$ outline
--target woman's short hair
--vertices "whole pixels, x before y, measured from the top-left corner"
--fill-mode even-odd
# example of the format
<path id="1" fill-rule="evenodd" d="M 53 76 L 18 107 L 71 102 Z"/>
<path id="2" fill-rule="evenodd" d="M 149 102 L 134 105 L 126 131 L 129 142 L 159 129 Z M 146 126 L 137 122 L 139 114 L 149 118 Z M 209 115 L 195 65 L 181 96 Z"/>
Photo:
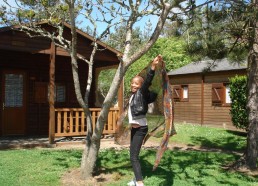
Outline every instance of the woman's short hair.
<path id="1" fill-rule="evenodd" d="M 132 81 L 134 79 L 139 79 L 139 80 L 142 84 L 144 81 L 143 77 L 142 77 L 138 75 L 137 75 L 130 80 Z"/>

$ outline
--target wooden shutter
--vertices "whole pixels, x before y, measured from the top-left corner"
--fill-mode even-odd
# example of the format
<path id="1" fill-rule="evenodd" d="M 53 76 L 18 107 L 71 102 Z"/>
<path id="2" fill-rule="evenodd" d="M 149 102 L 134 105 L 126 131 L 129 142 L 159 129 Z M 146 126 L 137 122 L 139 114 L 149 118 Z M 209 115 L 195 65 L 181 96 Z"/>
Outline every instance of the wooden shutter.
<path id="1" fill-rule="evenodd" d="M 174 86 L 173 91 L 173 97 L 174 101 L 180 101 L 181 95 L 181 86 Z"/>
<path id="2" fill-rule="evenodd" d="M 224 88 L 223 83 L 215 83 L 217 84 L 212 84 L 212 105 L 218 105 L 218 106 L 223 104 L 224 100 L 223 102 L 224 98 Z"/>
<path id="3" fill-rule="evenodd" d="M 35 82 L 34 91 L 34 97 L 35 103 L 47 103 L 48 101 L 47 97 L 48 95 L 48 84 L 45 82 Z"/>

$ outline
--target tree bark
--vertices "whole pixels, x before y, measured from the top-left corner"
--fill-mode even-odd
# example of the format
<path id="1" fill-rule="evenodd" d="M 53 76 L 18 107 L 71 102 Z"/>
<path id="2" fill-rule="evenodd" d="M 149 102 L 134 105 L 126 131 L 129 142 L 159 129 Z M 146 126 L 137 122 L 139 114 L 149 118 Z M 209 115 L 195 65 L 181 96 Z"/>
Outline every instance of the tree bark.
<path id="1" fill-rule="evenodd" d="M 86 145 L 84 150 L 83 152 L 81 164 L 81 179 L 85 180 L 86 179 L 90 178 L 93 176 L 97 159 L 99 151 L 100 145 L 100 139 L 94 138 L 93 137 L 90 141 L 88 140 L 86 141 Z"/>
<path id="2" fill-rule="evenodd" d="M 247 138 L 247 147 L 246 160 L 246 164 L 247 168 L 252 170 L 257 169 L 258 146 L 258 92 L 258 22 L 256 19 L 253 25 L 254 25 L 254 37 L 248 59 L 248 104 L 247 102 L 248 118 L 249 122 Z M 254 0 L 255 3 L 257 3 L 257 0 Z"/>

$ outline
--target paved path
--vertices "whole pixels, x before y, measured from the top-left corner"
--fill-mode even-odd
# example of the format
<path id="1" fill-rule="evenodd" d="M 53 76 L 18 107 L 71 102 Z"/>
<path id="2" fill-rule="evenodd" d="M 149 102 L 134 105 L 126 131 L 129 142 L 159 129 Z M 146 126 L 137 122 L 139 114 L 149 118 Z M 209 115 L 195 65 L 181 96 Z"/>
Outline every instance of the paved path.
<path id="1" fill-rule="evenodd" d="M 52 144 L 49 144 L 48 138 L 43 136 L 44 137 L 0 137 L 0 150 L 7 149 L 31 148 L 48 148 L 69 149 L 83 149 L 85 144 L 84 138 L 75 138 L 77 137 L 69 138 L 61 138 L 57 139 L 55 144 L 51 145 Z M 130 146 L 128 145 L 119 145 L 114 142 L 114 137 L 111 137 L 107 138 L 101 139 L 101 149 L 110 148 L 114 148 L 118 149 L 127 148 Z M 148 140 L 144 146 L 149 147 L 154 145 L 153 142 L 148 142 Z M 155 145 L 158 146 L 158 143 Z"/>
<path id="2" fill-rule="evenodd" d="M 48 142 L 48 138 L 46 137 L 25 137 L 17 136 L 14 136 L 10 137 L 0 137 L 0 150 L 7 149 L 27 148 L 45 147 L 51 147 Z"/>
<path id="3" fill-rule="evenodd" d="M 85 138 L 76 137 L 62 138 L 58 138 L 53 145 L 49 144 L 48 137 L 43 137 L 45 136 L 39 137 L 23 137 L 17 136 L 19 137 L 0 137 L 0 150 L 11 149 L 19 149 L 40 148 L 44 148 L 65 149 L 84 149 L 85 145 Z M 111 148 L 120 149 L 129 148 L 129 144 L 125 145 L 122 145 L 116 144 L 113 137 L 109 137 L 101 139 L 101 145 L 100 149 L 104 149 Z M 157 148 L 159 145 L 159 143 L 149 139 L 144 145 L 143 148 Z"/>
<path id="4" fill-rule="evenodd" d="M 52 145 L 49 142 L 47 137 L 40 137 L 36 136 L 38 137 L 0 137 L 0 150 L 11 149 L 21 149 L 38 148 L 42 148 L 65 149 L 84 149 L 85 145 L 85 138 L 78 137 L 60 138 L 56 139 L 56 143 Z M 168 145 L 168 149 L 175 150 L 182 150 L 201 151 L 220 152 L 241 155 L 243 152 L 228 151 L 226 150 L 214 148 L 209 148 L 205 147 L 180 144 L 170 141 Z M 109 148 L 122 149 L 127 148 L 130 146 L 128 145 L 120 145 L 116 144 L 113 137 L 109 137 L 101 139 L 101 145 L 100 149 L 105 149 Z M 149 139 L 143 146 L 143 148 L 150 148 L 154 149 L 158 148 L 159 144 L 159 142 Z"/>

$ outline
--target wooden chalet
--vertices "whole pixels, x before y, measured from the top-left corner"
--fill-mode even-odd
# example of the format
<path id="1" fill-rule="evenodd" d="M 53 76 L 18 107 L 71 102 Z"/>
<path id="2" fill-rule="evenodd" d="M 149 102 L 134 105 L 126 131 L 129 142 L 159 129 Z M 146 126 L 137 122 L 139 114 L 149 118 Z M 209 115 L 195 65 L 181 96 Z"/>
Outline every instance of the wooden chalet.
<path id="1" fill-rule="evenodd" d="M 44 135 L 49 135 L 50 143 L 54 142 L 55 137 L 70 136 L 82 136 L 86 134 L 86 123 L 84 114 L 77 101 L 75 94 L 72 74 L 71 59 L 68 53 L 61 48 L 54 45 L 49 39 L 41 37 L 30 37 L 23 32 L 15 30 L 10 27 L 2 27 L 0 30 L 0 100 L 1 107 L 0 112 L 0 136 L 6 136 L 23 135 L 27 136 Z M 119 63 L 118 56 L 123 54 L 100 41 L 98 42 L 100 50 L 96 53 L 94 61 L 93 80 L 89 102 L 94 125 L 100 111 L 101 103 L 98 98 L 97 89 L 98 76 L 101 71 L 112 68 L 116 68 Z M 103 132 L 105 134 L 111 134 L 115 132 L 115 126 L 119 111 L 119 107 L 122 107 L 123 97 L 123 85 L 121 85 L 118 94 L 118 107 L 111 108 L 106 125 Z M 92 49 L 92 44 L 93 38 L 89 35 L 77 29 L 78 46 L 77 50 L 79 54 L 89 59 Z M 85 62 L 78 60 L 81 90 L 85 90 L 88 70 L 88 66 Z M 65 24 L 63 37 L 71 39 L 70 24 Z M 48 30 L 54 28 L 45 23 L 40 25 Z M 48 85 L 54 85 L 55 95 L 51 95 L 51 86 Z"/>
<path id="2" fill-rule="evenodd" d="M 205 125 L 209 125 L 227 128 L 230 129 L 235 129 L 231 122 L 230 109 L 231 102 L 229 94 L 229 78 L 238 75 L 246 75 L 247 64 L 245 63 L 240 65 L 236 63 L 230 62 L 226 59 L 214 61 L 210 60 L 195 62 L 175 70 L 171 71 L 168 73 L 173 90 L 173 95 L 175 110 L 175 122 L 191 123 Z"/>

